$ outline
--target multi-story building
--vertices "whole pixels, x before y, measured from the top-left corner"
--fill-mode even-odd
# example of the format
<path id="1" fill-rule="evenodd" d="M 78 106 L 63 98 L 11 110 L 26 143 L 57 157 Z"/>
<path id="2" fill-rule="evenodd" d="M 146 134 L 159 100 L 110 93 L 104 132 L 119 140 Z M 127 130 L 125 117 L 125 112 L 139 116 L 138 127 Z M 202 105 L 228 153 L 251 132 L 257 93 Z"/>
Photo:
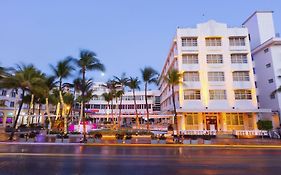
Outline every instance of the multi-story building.
<path id="1" fill-rule="evenodd" d="M 122 105 L 120 106 L 120 98 L 117 99 L 117 102 L 114 98 L 109 104 L 104 99 L 102 95 L 104 93 L 109 92 L 109 90 L 103 86 L 105 84 L 100 82 L 96 82 L 93 86 L 94 92 L 96 96 L 90 102 L 86 104 L 86 111 L 90 114 L 92 113 L 91 117 L 101 119 L 101 121 L 105 120 L 105 118 L 110 118 L 111 109 L 113 109 L 113 111 L 115 119 L 116 119 L 119 114 L 119 106 L 121 107 L 122 111 L 121 116 L 123 118 L 135 118 L 135 113 L 133 93 L 132 91 L 125 91 L 125 92 L 122 98 Z M 160 92 L 157 90 L 149 90 L 147 93 L 148 97 L 148 101 L 149 113 L 155 117 L 156 114 L 159 114 L 160 110 Z M 137 108 L 138 113 L 141 119 L 145 120 L 146 118 L 145 96 L 145 92 L 136 90 L 135 92 Z"/>
<path id="2" fill-rule="evenodd" d="M 15 114 L 18 107 L 19 99 L 19 93 L 21 93 L 11 89 L 0 89 L 0 125 L 4 124 L 3 125 L 5 126 L 6 124 L 10 124 L 13 122 L 14 114 Z M 27 112 L 28 106 L 29 105 L 24 104 L 22 108 L 23 109 L 21 114 L 23 114 L 23 115 Z"/>
<path id="3" fill-rule="evenodd" d="M 257 92 L 257 97 L 260 108 L 269 108 L 273 110 L 273 124 L 279 125 L 279 118 L 281 110 L 281 93 L 272 94 L 272 92 L 279 88 L 281 85 L 281 80 L 279 76 L 281 75 L 281 39 L 279 35 L 275 33 L 274 23 L 272 13 L 272 11 L 256 11 L 242 24 L 248 28 L 250 37 L 250 42 L 254 64 Z M 272 114 L 266 117 L 270 118 Z"/>
<path id="4" fill-rule="evenodd" d="M 230 28 L 225 24 L 211 20 L 205 23 L 197 24 L 197 28 L 178 28 L 162 71 L 161 77 L 165 76 L 170 69 L 177 69 L 182 75 L 182 83 L 175 87 L 176 95 L 176 106 L 180 119 L 178 120 L 181 130 L 217 130 L 221 131 L 244 130 L 252 130 L 257 129 L 258 113 L 271 111 L 269 110 L 258 109 L 250 47 L 248 32 L 247 28 L 235 27 L 237 28 Z M 161 110 L 170 113 L 173 109 L 172 102 L 171 89 L 163 79 L 160 81 L 161 101 Z"/>

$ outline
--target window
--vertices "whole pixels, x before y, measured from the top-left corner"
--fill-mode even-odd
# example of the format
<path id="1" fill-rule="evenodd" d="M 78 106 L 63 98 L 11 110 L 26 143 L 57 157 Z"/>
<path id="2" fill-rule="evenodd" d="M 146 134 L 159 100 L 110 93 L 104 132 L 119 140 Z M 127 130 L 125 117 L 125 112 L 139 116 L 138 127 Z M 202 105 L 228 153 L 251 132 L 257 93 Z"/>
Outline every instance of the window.
<path id="1" fill-rule="evenodd" d="M 7 95 L 7 90 L 2 90 L 2 94 L 0 95 L 5 96 Z"/>
<path id="2" fill-rule="evenodd" d="M 207 63 L 210 64 L 219 64 L 223 63 L 223 56 L 219 54 L 208 54 L 207 57 Z"/>
<path id="3" fill-rule="evenodd" d="M 244 124 L 243 117 L 243 113 L 226 113 L 226 121 L 227 125 L 242 125 Z"/>
<path id="4" fill-rule="evenodd" d="M 208 72 L 208 81 L 224 81 L 224 72 Z"/>
<path id="5" fill-rule="evenodd" d="M 199 81 L 199 72 L 185 72 L 183 77 L 183 81 Z"/>
<path id="6" fill-rule="evenodd" d="M 233 72 L 233 81 L 250 81 L 249 72 L 247 71 L 237 71 Z"/>
<path id="7" fill-rule="evenodd" d="M 268 82 L 269 83 L 273 83 L 273 79 L 269 79 Z"/>
<path id="8" fill-rule="evenodd" d="M 93 108 L 96 109 L 100 109 L 100 105 L 98 104 L 94 104 Z"/>
<path id="9" fill-rule="evenodd" d="M 182 58 L 182 64 L 198 64 L 198 55 L 196 54 L 189 54 L 187 55 L 183 55 Z"/>
<path id="10" fill-rule="evenodd" d="M 198 113 L 188 113 L 184 115 L 186 119 L 186 125 L 197 125 L 198 123 Z"/>
<path id="11" fill-rule="evenodd" d="M 269 50 L 267 47 L 264 51 L 264 53 L 267 53 Z"/>
<path id="12" fill-rule="evenodd" d="M 245 46 L 245 37 L 231 37 L 229 38 L 230 46 Z"/>
<path id="13" fill-rule="evenodd" d="M 231 54 L 231 63 L 234 64 L 244 64 L 248 62 L 247 59 L 247 54 Z"/>
<path id="14" fill-rule="evenodd" d="M 182 38 L 182 44 L 183 48 L 185 46 L 192 46 L 190 47 L 194 46 L 197 46 L 197 38 L 195 37 L 188 37 L 186 38 Z"/>
<path id="15" fill-rule="evenodd" d="M 11 92 L 11 97 L 16 97 L 16 92 L 14 91 Z"/>
<path id="16" fill-rule="evenodd" d="M 222 100 L 226 99 L 226 90 L 209 90 L 209 94 L 210 100 Z"/>
<path id="17" fill-rule="evenodd" d="M 267 63 L 269 64 L 266 64 L 266 68 L 267 68 L 271 67 L 271 63 Z"/>
<path id="18" fill-rule="evenodd" d="M 14 107 L 14 102 L 10 102 L 10 107 Z"/>
<path id="19" fill-rule="evenodd" d="M 250 90 L 246 90 L 242 89 L 243 90 L 237 90 L 233 91 L 235 92 L 235 99 L 237 100 L 250 99 L 248 100 L 252 99 L 251 91 Z"/>
<path id="20" fill-rule="evenodd" d="M 221 46 L 222 45 L 221 40 L 222 39 L 218 37 L 216 38 L 207 38 L 205 39 L 206 45 L 207 46 Z"/>
<path id="21" fill-rule="evenodd" d="M 275 93 L 271 93 L 270 95 L 270 99 L 275 99 Z"/>
<path id="22" fill-rule="evenodd" d="M 184 93 L 184 99 L 187 100 L 200 100 L 201 99 L 200 94 L 200 90 L 185 90 Z"/>

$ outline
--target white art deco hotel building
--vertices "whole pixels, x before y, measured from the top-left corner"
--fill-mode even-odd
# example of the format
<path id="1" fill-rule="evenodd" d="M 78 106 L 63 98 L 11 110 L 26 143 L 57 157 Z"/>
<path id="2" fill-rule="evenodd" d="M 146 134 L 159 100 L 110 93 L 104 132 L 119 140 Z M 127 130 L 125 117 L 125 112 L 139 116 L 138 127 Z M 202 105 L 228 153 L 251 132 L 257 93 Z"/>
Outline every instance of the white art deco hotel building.
<path id="1" fill-rule="evenodd" d="M 259 109 L 257 103 L 252 62 L 247 28 L 228 28 L 226 24 L 220 23 L 212 20 L 205 23 L 197 24 L 197 28 L 178 28 L 163 68 L 161 73 L 161 77 L 165 76 L 170 69 L 175 68 L 182 74 L 182 83 L 175 88 L 176 94 L 176 106 L 179 117 L 180 130 L 216 130 L 224 132 L 235 130 L 257 130 L 256 123 L 261 115 L 265 112 L 270 112 L 270 110 L 263 109 Z M 161 79 L 160 83 L 161 99 L 161 111 L 168 113 L 172 113 L 173 109 L 171 88 Z"/>

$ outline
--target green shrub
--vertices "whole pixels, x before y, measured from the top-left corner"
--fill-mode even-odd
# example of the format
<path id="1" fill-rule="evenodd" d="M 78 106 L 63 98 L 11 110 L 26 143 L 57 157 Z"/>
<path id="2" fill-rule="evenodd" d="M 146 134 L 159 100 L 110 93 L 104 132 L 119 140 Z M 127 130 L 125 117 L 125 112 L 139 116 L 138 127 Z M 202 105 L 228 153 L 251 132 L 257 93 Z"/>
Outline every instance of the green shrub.
<path id="1" fill-rule="evenodd" d="M 96 133 L 94 136 L 95 139 L 101 139 L 102 138 L 102 134 L 100 133 Z"/>
<path id="2" fill-rule="evenodd" d="M 258 129 L 261 130 L 271 130 L 273 128 L 272 121 L 266 120 L 259 120 L 257 123 Z"/>

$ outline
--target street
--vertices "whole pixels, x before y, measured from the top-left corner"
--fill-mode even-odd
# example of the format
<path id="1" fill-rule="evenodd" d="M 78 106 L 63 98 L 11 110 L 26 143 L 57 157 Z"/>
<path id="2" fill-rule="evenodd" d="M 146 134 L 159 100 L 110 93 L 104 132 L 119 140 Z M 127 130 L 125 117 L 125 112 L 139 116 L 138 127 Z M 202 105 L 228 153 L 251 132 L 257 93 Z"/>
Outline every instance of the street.
<path id="1" fill-rule="evenodd" d="M 280 174 L 281 160 L 281 149 L 267 149 L 253 148 L 249 149 L 241 148 L 218 148 L 172 147 L 146 147 L 108 146 L 60 145 L 30 145 L 0 144 L 0 174 L 7 175 L 22 174 L 38 174 L 42 175 L 49 174 L 75 174 L 79 175 L 86 174 L 168 174 Z"/>

